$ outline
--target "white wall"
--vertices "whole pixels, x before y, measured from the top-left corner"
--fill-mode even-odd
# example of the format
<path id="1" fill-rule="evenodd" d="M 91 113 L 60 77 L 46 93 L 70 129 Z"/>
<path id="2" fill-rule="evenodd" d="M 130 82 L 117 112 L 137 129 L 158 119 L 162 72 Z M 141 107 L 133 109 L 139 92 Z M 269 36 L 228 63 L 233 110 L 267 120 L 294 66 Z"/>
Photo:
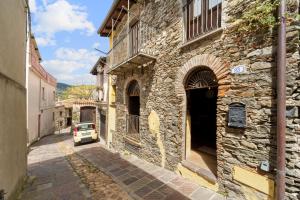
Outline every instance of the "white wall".
<path id="1" fill-rule="evenodd" d="M 53 114 L 55 111 L 55 100 L 54 93 L 56 89 L 55 87 L 43 80 L 41 80 L 41 91 L 43 87 L 45 91 L 45 95 L 43 99 L 43 97 L 42 91 L 41 94 L 41 103 L 40 101 L 41 108 L 40 106 L 41 112 L 41 137 L 44 136 L 51 134 L 53 134 L 55 130 L 55 121 L 53 118 Z"/>
<path id="2" fill-rule="evenodd" d="M 28 73 L 28 100 L 28 113 L 27 111 L 28 119 L 28 143 L 30 144 L 38 139 L 38 117 L 40 113 L 40 86 L 41 79 L 30 69 Z"/>

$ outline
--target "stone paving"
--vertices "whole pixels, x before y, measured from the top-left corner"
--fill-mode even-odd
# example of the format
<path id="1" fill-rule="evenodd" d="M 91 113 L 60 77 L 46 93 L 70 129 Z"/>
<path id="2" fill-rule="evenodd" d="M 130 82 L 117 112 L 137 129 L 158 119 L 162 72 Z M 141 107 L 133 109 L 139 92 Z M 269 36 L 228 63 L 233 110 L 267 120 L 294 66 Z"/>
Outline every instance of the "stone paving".
<path id="1" fill-rule="evenodd" d="M 57 139 L 61 140 L 66 138 L 61 136 L 56 135 L 54 136 L 50 136 L 43 139 L 31 147 L 31 150 L 28 157 L 28 172 L 29 180 L 22 193 L 18 199 L 25 200 L 87 200 L 91 199 L 91 195 L 87 187 L 81 182 L 80 178 L 76 175 L 66 159 L 64 153 L 59 150 L 57 144 Z"/>
<path id="2" fill-rule="evenodd" d="M 224 199 L 221 195 L 205 188 L 201 187 L 195 183 L 188 180 L 180 176 L 175 173 L 160 167 L 154 165 L 137 158 L 137 157 L 128 155 L 124 156 L 121 156 L 117 153 L 113 153 L 97 143 L 73 147 L 72 140 L 64 140 L 65 145 L 73 149 L 76 153 L 80 155 L 96 166 L 102 171 L 108 174 L 128 192 L 130 196 L 136 199 L 144 199 L 155 200 L 159 199 L 174 200 L 188 199 L 207 200 L 220 200 Z"/>
<path id="3" fill-rule="evenodd" d="M 76 147 L 73 146 L 73 142 L 70 135 L 65 134 L 57 136 L 56 135 L 45 138 L 35 146 L 33 151 L 29 153 L 29 175 L 36 176 L 36 180 L 30 186 L 26 188 L 21 199 L 97 199 L 93 194 L 96 184 L 90 182 L 97 181 L 93 179 L 82 179 L 74 173 L 73 169 L 66 158 L 76 155 L 76 159 L 82 160 L 107 175 L 125 191 L 129 194 L 130 198 L 135 199 L 158 200 L 183 200 L 187 199 L 210 200 L 218 200 L 225 199 L 220 195 L 210 190 L 201 187 L 195 183 L 188 180 L 172 172 L 139 159 L 137 157 L 128 155 L 122 156 L 117 153 L 113 153 L 98 143 L 87 144 Z M 115 189 L 107 193 L 120 193 L 119 189 Z M 104 184 L 98 183 L 98 187 L 103 187 Z M 44 194 L 52 194 L 47 198 Z M 102 199 L 115 199 L 113 198 L 99 198 Z M 71 196 L 75 191 L 76 195 Z M 109 190 L 110 186 L 105 188 Z M 90 186 L 94 184 L 94 188 Z"/>

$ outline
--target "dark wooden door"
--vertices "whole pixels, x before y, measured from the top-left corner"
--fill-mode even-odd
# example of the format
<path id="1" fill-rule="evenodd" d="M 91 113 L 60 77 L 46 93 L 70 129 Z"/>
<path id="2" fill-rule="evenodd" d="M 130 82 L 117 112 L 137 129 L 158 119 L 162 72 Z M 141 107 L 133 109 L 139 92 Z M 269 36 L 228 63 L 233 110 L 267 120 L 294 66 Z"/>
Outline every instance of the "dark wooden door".
<path id="1" fill-rule="evenodd" d="M 96 121 L 96 108 L 94 107 L 82 107 L 80 110 L 80 122 L 91 122 L 95 123 Z"/>
<path id="2" fill-rule="evenodd" d="M 102 114 L 100 114 L 100 134 L 102 138 L 106 141 L 106 116 Z"/>

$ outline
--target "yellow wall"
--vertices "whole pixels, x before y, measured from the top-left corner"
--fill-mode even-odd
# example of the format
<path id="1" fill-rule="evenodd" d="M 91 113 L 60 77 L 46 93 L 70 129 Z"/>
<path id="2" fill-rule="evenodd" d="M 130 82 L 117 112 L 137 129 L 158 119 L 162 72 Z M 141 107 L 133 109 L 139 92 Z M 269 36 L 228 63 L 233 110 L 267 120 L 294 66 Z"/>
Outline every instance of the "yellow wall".
<path id="1" fill-rule="evenodd" d="M 115 130 L 115 126 L 116 110 L 113 104 L 115 103 L 116 95 L 115 87 L 111 85 L 112 81 L 112 78 L 110 74 L 109 77 L 109 86 L 108 103 L 108 122 L 107 120 L 108 125 L 107 140 L 107 144 L 109 148 L 112 141 L 113 134 Z"/>
<path id="2" fill-rule="evenodd" d="M 114 32 L 112 32 L 110 37 L 109 38 L 110 50 L 112 48 L 113 44 L 113 40 Z"/>
<path id="3" fill-rule="evenodd" d="M 244 185 L 243 189 L 246 197 L 248 199 L 252 199 L 257 200 L 262 197 L 257 197 L 255 190 L 259 191 L 269 196 L 267 199 L 272 199 L 274 196 L 274 189 L 275 185 L 274 181 L 265 176 L 263 176 L 255 172 L 250 171 L 237 166 L 236 165 L 233 169 L 233 179 L 243 184 Z"/>

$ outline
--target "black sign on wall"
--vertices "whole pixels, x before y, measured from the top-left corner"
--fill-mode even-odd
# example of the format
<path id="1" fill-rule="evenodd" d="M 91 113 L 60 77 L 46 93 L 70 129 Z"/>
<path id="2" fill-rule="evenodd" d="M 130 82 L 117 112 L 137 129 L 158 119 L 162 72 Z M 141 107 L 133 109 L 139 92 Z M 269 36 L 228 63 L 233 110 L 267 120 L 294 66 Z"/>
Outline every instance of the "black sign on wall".
<path id="1" fill-rule="evenodd" d="M 229 127 L 238 128 L 246 128 L 246 107 L 244 104 L 240 103 L 233 103 L 229 105 L 228 121 L 228 125 Z"/>

